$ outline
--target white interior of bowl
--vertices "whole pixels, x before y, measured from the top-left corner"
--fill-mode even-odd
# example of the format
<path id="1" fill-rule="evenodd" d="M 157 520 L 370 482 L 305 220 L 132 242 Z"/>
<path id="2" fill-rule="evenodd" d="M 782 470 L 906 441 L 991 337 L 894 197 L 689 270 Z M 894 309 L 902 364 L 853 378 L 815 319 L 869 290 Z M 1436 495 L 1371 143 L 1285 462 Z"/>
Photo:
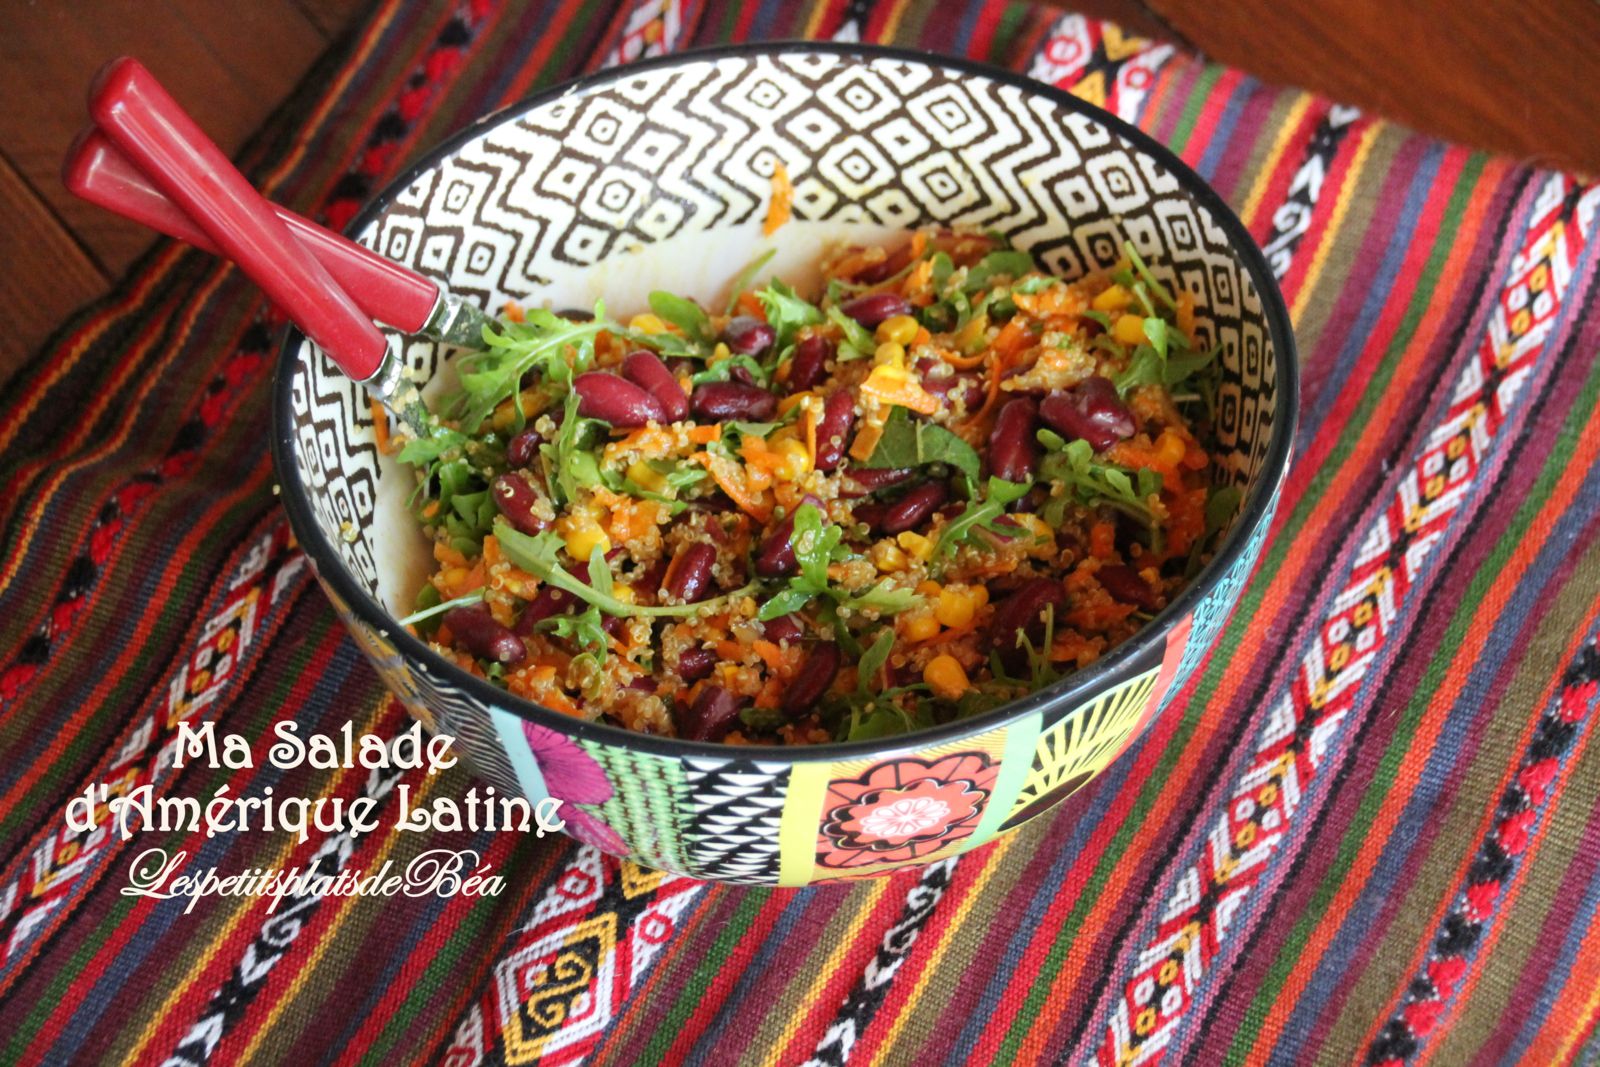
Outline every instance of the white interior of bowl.
<path id="1" fill-rule="evenodd" d="M 483 306 L 587 307 L 604 298 L 612 318 L 643 310 L 649 290 L 663 288 L 717 306 L 740 269 L 769 247 L 778 252 L 764 271 L 806 287 L 825 248 L 841 239 L 868 243 L 934 223 L 998 231 L 1063 278 L 1114 265 L 1126 238 L 1165 277 L 1197 298 L 1202 344 L 1221 343 L 1224 374 L 1213 453 L 1218 478 L 1248 488 L 1262 468 L 1274 424 L 1277 374 L 1262 301 L 1224 227 L 1159 159 L 1088 116 L 1021 86 L 910 58 L 797 51 L 688 58 L 569 92 L 481 129 L 392 198 L 357 238 Z M 427 546 L 405 504 L 415 481 L 409 469 L 378 453 L 364 393 L 307 342 L 291 382 L 296 464 L 320 526 L 356 581 L 396 614 L 405 614 L 430 565 Z M 428 342 L 395 340 L 430 398 L 454 384 L 447 351 Z M 760 232 L 778 159 L 794 184 L 794 219 L 767 239 Z"/>

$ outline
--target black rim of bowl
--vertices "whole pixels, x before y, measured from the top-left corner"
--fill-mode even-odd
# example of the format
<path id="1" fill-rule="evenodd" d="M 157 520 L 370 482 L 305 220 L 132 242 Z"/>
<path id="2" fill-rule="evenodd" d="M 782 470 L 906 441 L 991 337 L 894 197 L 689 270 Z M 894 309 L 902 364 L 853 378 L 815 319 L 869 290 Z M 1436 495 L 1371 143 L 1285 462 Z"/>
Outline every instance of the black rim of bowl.
<path id="1" fill-rule="evenodd" d="M 1013 72 L 932 52 L 871 45 L 800 41 L 776 41 L 709 47 L 638 61 L 570 80 L 479 119 L 438 145 L 368 203 L 346 229 L 357 234 L 420 176 L 486 130 L 577 90 L 588 90 L 656 68 L 735 57 L 817 54 L 864 60 L 894 60 L 936 67 L 1018 88 L 1102 124 L 1134 148 L 1152 157 L 1178 178 L 1184 193 L 1209 212 L 1222 228 L 1260 295 L 1274 353 L 1277 399 L 1272 436 L 1263 464 L 1235 523 L 1207 565 L 1154 619 L 1102 658 L 1051 685 L 982 714 L 910 733 L 876 739 L 797 746 L 734 746 L 644 734 L 602 722 L 576 719 L 521 698 L 465 671 L 410 634 L 352 576 L 315 519 L 306 487 L 297 478 L 291 383 L 304 335 L 291 326 L 282 344 L 275 372 L 272 450 L 283 502 L 297 536 L 321 576 L 363 622 L 384 634 L 413 666 L 457 686 L 482 704 L 504 708 L 522 718 L 572 736 L 667 757 L 739 757 L 782 763 L 861 758 L 930 747 L 993 731 L 1058 703 L 1077 702 L 1128 679 L 1118 676 L 1165 640 L 1172 627 L 1192 610 L 1239 558 L 1256 527 L 1264 520 L 1287 469 L 1298 413 L 1298 362 L 1287 311 L 1274 278 L 1254 240 L 1222 197 L 1171 150 L 1129 123 L 1058 88 Z"/>

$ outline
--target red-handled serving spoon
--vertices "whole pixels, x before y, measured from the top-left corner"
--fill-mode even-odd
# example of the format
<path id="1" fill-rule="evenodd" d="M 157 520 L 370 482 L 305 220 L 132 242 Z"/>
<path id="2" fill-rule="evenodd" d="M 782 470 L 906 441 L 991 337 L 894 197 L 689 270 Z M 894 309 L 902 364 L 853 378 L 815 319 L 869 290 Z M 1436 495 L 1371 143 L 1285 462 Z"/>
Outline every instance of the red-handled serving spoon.
<path id="1" fill-rule="evenodd" d="M 141 219 L 189 239 L 195 237 L 234 262 L 349 375 L 419 434 L 431 433 L 431 422 L 416 387 L 405 379 L 403 360 L 314 251 L 339 260 L 338 270 L 382 318 L 428 325 L 452 304 L 457 312 L 470 306 L 446 298 L 440 286 L 303 220 L 288 222 L 249 183 L 141 63 L 126 57 L 111 62 L 97 76 L 90 90 L 90 114 L 103 137 L 79 138 L 64 171 L 70 187 L 114 189 L 117 201 L 135 203 Z M 447 315 L 452 321 L 473 318 L 480 328 L 484 317 L 473 308 L 471 315 Z M 471 342 L 482 344 L 475 330 Z"/>

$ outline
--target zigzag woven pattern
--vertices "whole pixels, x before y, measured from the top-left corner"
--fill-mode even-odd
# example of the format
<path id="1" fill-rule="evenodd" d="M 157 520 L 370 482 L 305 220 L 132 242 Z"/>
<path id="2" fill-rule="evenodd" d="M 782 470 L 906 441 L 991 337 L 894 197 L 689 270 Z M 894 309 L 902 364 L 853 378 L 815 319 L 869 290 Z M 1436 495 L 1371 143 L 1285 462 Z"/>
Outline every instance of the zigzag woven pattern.
<path id="1" fill-rule="evenodd" d="M 391 828 L 399 796 L 462 800 L 469 775 L 173 766 L 177 725 L 205 723 L 267 744 L 275 724 L 393 734 L 407 723 L 313 584 L 280 518 L 265 457 L 275 321 L 245 280 L 167 242 L 155 246 L 111 297 L 73 317 L 8 389 L 0 466 L 0 1063 L 730 1063 L 1563 1063 L 1600 1058 L 1600 746 L 1594 745 L 1600 604 L 1599 190 L 1572 177 L 1461 149 L 1057 10 L 998 0 L 381 1 L 241 156 L 242 167 L 276 199 L 339 224 L 429 144 L 491 108 L 583 71 L 719 41 L 803 36 L 896 43 L 987 60 L 1072 89 L 1169 143 L 1233 205 L 1267 254 L 1294 318 L 1306 388 L 1295 464 L 1243 598 L 1212 652 L 1140 740 L 1099 778 L 1016 832 L 962 858 L 854 884 L 778 891 L 776 855 L 724 843 L 774 833 L 780 805 L 729 767 L 703 768 L 720 799 L 691 816 L 682 862 L 745 887 L 664 877 L 563 839 L 463 830 L 420 835 Z M 473 849 L 508 883 L 495 899 L 294 896 L 273 912 L 251 897 L 154 900 L 119 894 L 138 853 L 157 846 L 226 872 L 293 866 L 331 876 L 402 865 L 428 848 Z M 373 833 L 227 834 L 147 829 L 133 843 L 65 830 L 66 804 L 95 784 L 171 798 L 276 794 L 374 801 L 383 825 Z M 347 432 L 346 397 L 327 395 L 306 434 Z M 335 486 L 329 514 L 360 515 L 372 486 Z M 645 812 L 662 784 L 642 777 L 617 804 Z"/>

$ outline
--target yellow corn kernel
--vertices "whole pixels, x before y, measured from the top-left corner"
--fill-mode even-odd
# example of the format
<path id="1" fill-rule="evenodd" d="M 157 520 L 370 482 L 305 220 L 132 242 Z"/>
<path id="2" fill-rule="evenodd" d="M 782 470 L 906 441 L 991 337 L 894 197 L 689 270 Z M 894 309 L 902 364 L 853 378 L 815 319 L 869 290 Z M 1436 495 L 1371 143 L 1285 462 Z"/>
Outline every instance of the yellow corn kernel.
<path id="1" fill-rule="evenodd" d="M 962 352 L 972 352 L 982 347 L 986 339 L 986 332 L 990 324 L 987 314 L 983 313 L 976 316 L 956 334 L 955 343 Z"/>
<path id="2" fill-rule="evenodd" d="M 882 321 L 876 329 L 875 336 L 878 341 L 896 343 L 902 346 L 908 345 L 914 340 L 920 327 L 916 319 L 909 315 L 896 315 Z"/>
<path id="3" fill-rule="evenodd" d="M 1133 296 L 1131 292 L 1120 284 L 1113 284 L 1095 296 L 1092 302 L 1093 309 L 1103 312 L 1119 311 L 1128 307 L 1133 301 Z"/>
<path id="4" fill-rule="evenodd" d="M 1187 445 L 1181 435 L 1168 428 L 1163 430 L 1156 443 L 1158 455 L 1167 465 L 1175 467 L 1183 461 L 1187 453 Z"/>
<path id="5" fill-rule="evenodd" d="M 887 341 L 877 345 L 874 355 L 875 364 L 881 367 L 886 365 L 898 368 L 903 367 L 906 353 L 904 346 L 896 342 Z"/>
<path id="6" fill-rule="evenodd" d="M 643 460 L 636 460 L 627 467 L 626 477 L 635 484 L 648 491 L 660 494 L 664 494 L 668 488 L 667 477 L 653 468 Z"/>
<path id="7" fill-rule="evenodd" d="M 936 695 L 948 700 L 957 700 L 971 688 L 971 684 L 961 664 L 953 655 L 941 654 L 928 662 L 923 671 L 924 681 L 932 688 Z"/>
<path id="8" fill-rule="evenodd" d="M 869 549 L 868 556 L 880 572 L 891 573 L 906 570 L 907 560 L 905 553 L 892 541 L 879 541 Z"/>
<path id="9" fill-rule="evenodd" d="M 927 537 L 913 531 L 906 531 L 899 534 L 896 539 L 900 547 L 909 555 L 920 561 L 925 562 L 930 559 L 935 547 L 935 543 Z"/>
<path id="10" fill-rule="evenodd" d="M 1113 322 L 1112 335 L 1115 340 L 1125 345 L 1132 346 L 1144 343 L 1147 339 L 1144 329 L 1144 319 L 1140 316 L 1129 314 L 1120 317 Z"/>
<path id="11" fill-rule="evenodd" d="M 635 592 L 631 585 L 624 583 L 614 584 L 612 592 L 614 597 L 625 604 L 631 604 L 635 603 Z"/>
<path id="12" fill-rule="evenodd" d="M 1053 555 L 1055 551 L 1055 531 L 1038 515 L 1030 513 L 1020 513 L 1011 517 L 1018 523 L 1034 538 L 1027 549 L 1029 555 L 1039 559 Z"/>
<path id="13" fill-rule="evenodd" d="M 938 635 L 941 628 L 939 622 L 932 612 L 919 612 L 911 615 L 902 616 L 902 628 L 904 637 L 909 641 L 916 642 L 926 640 Z"/>
<path id="14" fill-rule="evenodd" d="M 567 551 L 573 559 L 586 562 L 590 557 L 597 546 L 602 553 L 608 552 L 611 546 L 609 537 L 596 521 L 586 516 L 569 516 L 558 521 L 557 528 L 563 538 Z"/>
<path id="15" fill-rule="evenodd" d="M 980 586 L 949 586 L 940 591 L 934 608 L 936 617 L 942 625 L 953 628 L 971 625 L 978 609 L 987 602 L 987 590 Z"/>
<path id="16" fill-rule="evenodd" d="M 668 332 L 668 325 L 656 315 L 649 313 L 634 315 L 629 322 L 629 328 L 634 331 L 647 334 L 660 334 Z"/>
<path id="17" fill-rule="evenodd" d="M 796 481 L 805 476 L 811 469 L 811 455 L 804 442 L 792 437 L 788 437 L 778 441 L 775 450 L 783 459 L 776 473 L 783 480 Z"/>
<path id="18" fill-rule="evenodd" d="M 942 586 L 937 582 L 930 579 L 922 581 L 917 585 L 915 590 L 919 595 L 927 597 L 938 597 L 942 591 Z"/>

